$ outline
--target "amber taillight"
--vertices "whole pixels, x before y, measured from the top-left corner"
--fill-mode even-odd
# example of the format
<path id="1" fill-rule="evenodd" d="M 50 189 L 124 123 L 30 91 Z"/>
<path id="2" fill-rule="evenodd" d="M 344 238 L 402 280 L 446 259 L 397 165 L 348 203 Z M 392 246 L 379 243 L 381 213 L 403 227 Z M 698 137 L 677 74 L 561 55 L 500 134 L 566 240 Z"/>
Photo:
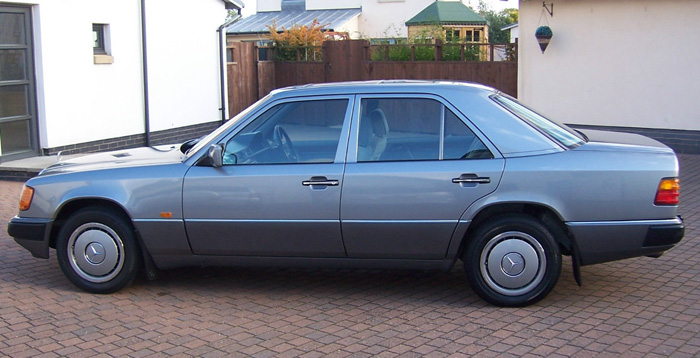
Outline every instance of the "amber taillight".
<path id="1" fill-rule="evenodd" d="M 679 202 L 680 188 L 679 178 L 665 178 L 660 181 L 656 194 L 654 202 L 655 205 L 678 205 Z"/>

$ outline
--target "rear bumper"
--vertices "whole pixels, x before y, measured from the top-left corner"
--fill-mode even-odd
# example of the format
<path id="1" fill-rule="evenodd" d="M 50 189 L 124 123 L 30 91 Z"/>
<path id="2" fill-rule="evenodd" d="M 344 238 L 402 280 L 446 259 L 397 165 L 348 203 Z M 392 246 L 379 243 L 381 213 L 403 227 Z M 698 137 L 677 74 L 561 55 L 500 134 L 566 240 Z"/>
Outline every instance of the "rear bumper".
<path id="1" fill-rule="evenodd" d="M 49 243 L 51 228 L 53 221 L 46 219 L 23 218 L 15 217 L 8 224 L 8 234 L 14 238 L 16 242 L 29 251 L 34 257 L 48 259 L 49 257 Z"/>
<path id="2" fill-rule="evenodd" d="M 579 250 L 582 266 L 634 257 L 650 255 L 658 255 L 671 248 L 683 238 L 684 234 L 683 219 L 679 217 L 675 219 L 663 220 L 622 221 L 587 222 L 570 222 L 566 224 L 570 231 L 574 236 Z"/>

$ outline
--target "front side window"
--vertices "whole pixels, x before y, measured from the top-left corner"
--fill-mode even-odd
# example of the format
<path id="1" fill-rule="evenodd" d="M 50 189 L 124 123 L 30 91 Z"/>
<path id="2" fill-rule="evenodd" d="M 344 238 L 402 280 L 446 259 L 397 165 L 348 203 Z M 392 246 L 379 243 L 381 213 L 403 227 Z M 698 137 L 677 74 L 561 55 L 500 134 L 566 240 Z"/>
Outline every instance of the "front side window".
<path id="1" fill-rule="evenodd" d="M 552 121 L 522 105 L 518 102 L 506 96 L 501 95 L 497 95 L 492 97 L 495 101 L 508 110 L 555 141 L 568 148 L 574 148 L 583 144 L 584 140 L 572 129 L 562 124 Z"/>
<path id="2" fill-rule="evenodd" d="M 226 143 L 224 155 L 224 165 L 263 164 L 318 163 L 330 163 L 334 161 L 349 100 L 345 99 L 322 100 L 289 102 L 276 105 L 261 114 Z"/>
<path id="3" fill-rule="evenodd" d="M 421 98 L 366 98 L 361 101 L 357 156 L 357 162 L 438 160 L 492 158 L 491 154 L 484 145 L 464 123 L 456 115 L 437 100 Z"/>

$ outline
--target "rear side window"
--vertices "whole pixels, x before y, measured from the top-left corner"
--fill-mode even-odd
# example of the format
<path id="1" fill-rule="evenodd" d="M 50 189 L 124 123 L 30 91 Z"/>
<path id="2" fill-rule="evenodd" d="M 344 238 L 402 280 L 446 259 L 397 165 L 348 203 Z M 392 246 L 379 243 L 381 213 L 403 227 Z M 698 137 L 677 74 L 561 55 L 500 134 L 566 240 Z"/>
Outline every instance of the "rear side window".
<path id="1" fill-rule="evenodd" d="M 584 140 L 572 129 L 562 124 L 560 124 L 548 119 L 524 106 L 518 102 L 508 97 L 501 95 L 497 95 L 492 97 L 495 101 L 515 115 L 540 131 L 552 139 L 564 146 L 571 149 L 584 144 Z"/>
<path id="2" fill-rule="evenodd" d="M 393 161 L 414 161 L 492 158 L 492 155 L 474 134 L 456 115 L 437 100 L 422 98 L 367 98 L 360 101 L 360 118 L 358 136 L 358 162 Z"/>

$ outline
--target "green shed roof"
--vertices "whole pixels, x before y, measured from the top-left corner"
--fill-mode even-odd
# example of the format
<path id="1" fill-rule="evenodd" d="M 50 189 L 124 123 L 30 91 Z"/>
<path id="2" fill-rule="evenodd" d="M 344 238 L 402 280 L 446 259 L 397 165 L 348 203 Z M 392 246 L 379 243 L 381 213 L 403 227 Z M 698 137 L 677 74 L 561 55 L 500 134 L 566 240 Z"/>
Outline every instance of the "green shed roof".
<path id="1" fill-rule="evenodd" d="M 482 25 L 487 23 L 486 20 L 460 1 L 435 1 L 412 18 L 405 23 L 407 26 L 412 25 L 440 24 L 467 25 Z"/>

